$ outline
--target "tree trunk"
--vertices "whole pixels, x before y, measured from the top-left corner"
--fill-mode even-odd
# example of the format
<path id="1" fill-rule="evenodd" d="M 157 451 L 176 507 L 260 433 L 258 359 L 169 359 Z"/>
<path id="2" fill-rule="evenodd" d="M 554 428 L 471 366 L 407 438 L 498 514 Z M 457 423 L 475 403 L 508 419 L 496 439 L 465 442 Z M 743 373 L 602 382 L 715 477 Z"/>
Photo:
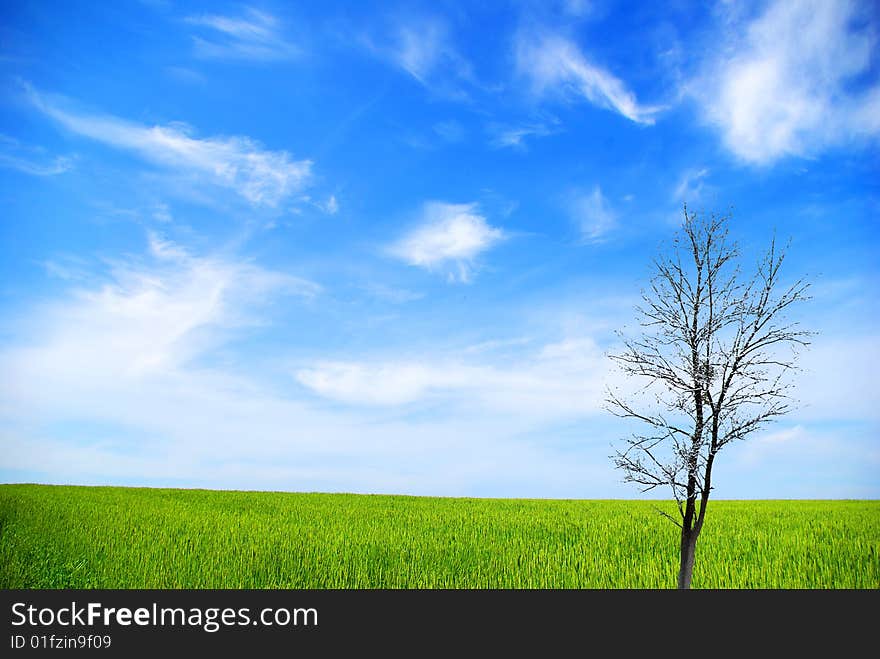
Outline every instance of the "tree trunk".
<path id="1" fill-rule="evenodd" d="M 680 556 L 680 568 L 678 578 L 678 589 L 690 589 L 695 557 L 695 550 L 698 534 L 699 532 L 692 529 L 688 530 L 683 527 L 681 535 Z"/>

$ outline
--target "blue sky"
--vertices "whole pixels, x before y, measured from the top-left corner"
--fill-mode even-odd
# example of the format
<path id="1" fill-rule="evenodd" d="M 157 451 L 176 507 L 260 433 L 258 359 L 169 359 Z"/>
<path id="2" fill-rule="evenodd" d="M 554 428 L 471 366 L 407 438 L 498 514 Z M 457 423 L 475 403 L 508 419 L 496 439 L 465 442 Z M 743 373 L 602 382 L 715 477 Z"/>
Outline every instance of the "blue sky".
<path id="1" fill-rule="evenodd" d="M 743 443 L 726 448 L 716 464 L 716 497 L 880 497 L 878 266 L 880 195 L 880 13 L 871 2 L 668 2 L 196 3 L 5 2 L 0 23 L 0 276 L 0 481 L 526 497 L 636 497 L 608 457 L 626 429 L 602 407 L 604 386 L 622 383 L 605 354 L 616 346 L 615 330 L 632 326 L 638 293 L 650 276 L 650 260 L 675 232 L 684 202 L 696 210 L 733 211 L 731 230 L 751 264 L 774 234 L 792 238 L 786 276 L 808 275 L 815 285 L 800 318 L 819 333 L 802 360 L 798 411 Z"/>

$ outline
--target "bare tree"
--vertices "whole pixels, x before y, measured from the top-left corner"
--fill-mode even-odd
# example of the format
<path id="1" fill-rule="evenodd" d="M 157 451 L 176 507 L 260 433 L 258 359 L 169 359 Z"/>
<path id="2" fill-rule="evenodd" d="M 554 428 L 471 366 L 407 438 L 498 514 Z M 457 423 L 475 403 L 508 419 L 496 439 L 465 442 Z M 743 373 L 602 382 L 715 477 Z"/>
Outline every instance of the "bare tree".
<path id="1" fill-rule="evenodd" d="M 638 484 L 646 491 L 669 486 L 677 504 L 679 517 L 661 513 L 681 528 L 678 588 L 690 588 L 697 540 L 703 528 L 712 486 L 712 470 L 719 452 L 730 443 L 745 437 L 791 410 L 789 373 L 795 368 L 797 348 L 808 345 L 809 332 L 784 318 L 789 307 L 806 299 L 808 284 L 801 278 L 784 287 L 779 276 L 785 253 L 773 240 L 751 277 L 741 275 L 738 246 L 728 238 L 728 216 L 690 214 L 684 206 L 684 223 L 669 253 L 654 259 L 655 274 L 637 309 L 642 334 L 636 338 L 622 337 L 624 348 L 611 357 L 625 373 L 646 382 L 640 394 L 625 397 L 614 391 L 608 391 L 607 406 L 617 416 L 636 421 L 647 431 L 629 436 L 613 458 L 616 466 L 625 471 L 625 481 Z"/>

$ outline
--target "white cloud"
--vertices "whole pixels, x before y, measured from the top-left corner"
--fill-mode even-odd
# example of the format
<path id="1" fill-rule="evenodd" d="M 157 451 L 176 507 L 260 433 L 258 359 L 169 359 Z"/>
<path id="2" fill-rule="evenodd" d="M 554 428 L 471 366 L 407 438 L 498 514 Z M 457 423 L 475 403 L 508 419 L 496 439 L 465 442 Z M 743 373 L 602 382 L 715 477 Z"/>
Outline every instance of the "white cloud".
<path id="1" fill-rule="evenodd" d="M 691 84 L 691 92 L 701 104 L 706 118 L 720 129 L 725 145 L 742 160 L 758 164 L 768 164 L 787 155 L 809 156 L 825 148 L 853 140 L 880 135 L 880 88 L 875 75 L 867 88 L 858 79 L 871 71 L 875 52 L 877 28 L 866 23 L 866 13 L 858 3 L 848 1 L 802 0 L 796 2 L 776 0 L 755 20 L 738 28 L 735 40 L 720 50 L 724 55 L 709 61 L 706 72 Z"/>
<path id="2" fill-rule="evenodd" d="M 494 134 L 490 141 L 490 145 L 496 148 L 512 148 L 521 150 L 525 150 L 526 146 L 525 139 L 531 137 L 545 137 L 554 134 L 554 130 L 544 124 L 527 124 L 529 125 L 511 126 L 492 126 L 489 131 Z"/>
<path id="3" fill-rule="evenodd" d="M 352 362 L 320 362 L 311 367 L 297 371 L 296 378 L 302 384 L 322 396 L 347 403 L 390 405 L 412 402 L 422 396 L 427 389 L 441 388 L 445 385 L 455 385 L 458 381 L 457 372 L 432 369 L 417 363 L 368 364 Z"/>
<path id="4" fill-rule="evenodd" d="M 74 160 L 71 156 L 45 157 L 44 149 L 21 144 L 19 141 L 4 135 L 0 135 L 0 167 L 12 169 L 34 176 L 53 176 L 64 173 L 72 169 Z"/>
<path id="5" fill-rule="evenodd" d="M 70 170 L 73 166 L 73 162 L 71 158 L 63 156 L 58 156 L 47 162 L 36 162 L 7 154 L 0 153 L 0 167 L 10 168 L 28 174 L 35 176 L 52 176 L 64 173 Z"/>
<path id="6" fill-rule="evenodd" d="M 47 338 L 48 348 L 20 351 L 11 371 L 16 373 L 41 364 L 48 369 L 57 368 L 59 373 L 80 373 L 83 378 L 135 375 L 151 371 L 172 371 L 201 354 L 212 342 L 212 332 L 225 331 L 250 325 L 247 308 L 259 305 L 274 296 L 283 294 L 312 297 L 320 290 L 316 284 L 296 277 L 263 269 L 246 262 L 194 256 L 177 244 L 151 233 L 149 240 L 150 263 L 117 262 L 111 273 L 111 280 L 101 286 L 74 290 L 70 303 L 51 308 L 40 324 L 58 333 Z"/>
<path id="7" fill-rule="evenodd" d="M 617 214 L 611 207 L 607 199 L 602 192 L 600 186 L 596 185 L 591 192 L 587 193 L 580 192 L 573 194 L 569 202 L 569 213 L 579 228 L 582 240 L 586 242 L 598 242 L 604 239 L 617 225 Z"/>
<path id="8" fill-rule="evenodd" d="M 776 451 L 786 451 L 791 450 L 791 444 L 804 440 L 807 434 L 805 427 L 801 425 L 796 425 L 761 434 L 749 439 L 746 443 L 747 449 L 740 451 L 741 458 L 753 463 L 759 461 L 764 453 Z"/>
<path id="9" fill-rule="evenodd" d="M 469 66 L 452 45 L 447 25 L 438 19 L 424 18 L 418 21 L 397 25 L 390 54 L 396 64 L 420 82 L 427 85 L 431 77 L 441 68 L 445 68 L 455 76 L 468 76 Z"/>
<path id="10" fill-rule="evenodd" d="M 487 351 L 466 349 L 445 359 L 417 360 L 397 360 L 331 361 L 317 362 L 297 371 L 294 376 L 303 385 L 322 397 L 352 405 L 381 406 L 398 406 L 424 401 L 445 402 L 460 410 L 474 407 L 500 414 L 516 415 L 522 418 L 573 418 L 594 415 L 602 411 L 604 386 L 612 376 L 609 361 L 591 337 L 577 337 L 543 346 L 539 349 L 497 365 L 473 360 Z M 508 348 L 524 343 L 507 341 Z"/>
<path id="11" fill-rule="evenodd" d="M 266 60 L 286 59 L 298 55 L 299 49 L 283 37 L 279 21 L 275 16 L 248 6 L 242 16 L 237 17 L 218 15 L 203 15 L 187 17 L 186 22 L 201 28 L 211 34 L 210 38 L 193 37 L 196 55 L 206 58 L 214 58 Z"/>
<path id="12" fill-rule="evenodd" d="M 88 115 L 65 110 L 30 92 L 31 100 L 36 107 L 70 131 L 120 149 L 133 152 L 149 161 L 174 171 L 230 189 L 254 204 L 274 206 L 306 185 L 310 178 L 312 162 L 308 160 L 293 160 L 288 152 L 264 150 L 257 142 L 246 137 L 217 137 L 200 139 L 191 136 L 189 128 L 179 124 L 171 124 L 164 126 L 147 126 L 107 115 Z"/>
<path id="13" fill-rule="evenodd" d="M 643 106 L 639 103 L 634 93 L 628 89 L 625 83 L 609 72 L 590 62 L 573 42 L 557 34 L 522 34 L 516 38 L 516 59 L 518 71 L 530 80 L 534 91 L 539 94 L 554 91 L 582 97 L 599 107 L 615 111 L 634 122 L 649 125 L 654 123 L 653 115 L 663 108 Z"/>
<path id="14" fill-rule="evenodd" d="M 316 199 L 308 194 L 302 194 L 297 197 L 298 202 L 309 205 L 323 213 L 329 215 L 335 215 L 339 210 L 339 202 L 334 194 L 329 195 L 326 200 Z M 291 212 L 298 214 L 302 213 L 302 209 L 298 207 L 291 207 Z M 273 227 L 276 226 L 274 221 L 269 224 Z"/>
<path id="15" fill-rule="evenodd" d="M 156 221 L 165 224 L 172 222 L 174 218 L 173 217 L 167 204 L 163 203 L 159 203 L 155 205 L 152 214 L 152 218 Z"/>
<path id="16" fill-rule="evenodd" d="M 187 261 L 189 257 L 188 251 L 179 245 L 171 241 L 166 239 L 159 234 L 152 232 L 148 232 L 148 250 L 151 255 L 162 261 L 172 261 L 180 263 Z"/>
<path id="17" fill-rule="evenodd" d="M 435 16 L 409 16 L 397 18 L 381 38 L 364 37 L 363 43 L 373 53 L 409 75 L 435 94 L 455 99 L 463 99 L 468 97 L 462 83 L 474 83 L 471 64 L 456 48 L 452 32 L 447 22 Z"/>
<path id="18" fill-rule="evenodd" d="M 424 31 L 407 26 L 400 26 L 397 33 L 398 41 L 392 55 L 398 65 L 419 81 L 424 83 L 428 75 L 436 65 L 447 48 L 445 31 L 439 23 L 431 22 L 426 25 Z"/>
<path id="19" fill-rule="evenodd" d="M 84 280 L 88 278 L 88 269 L 87 264 L 83 259 L 69 255 L 63 255 L 58 258 L 45 260 L 40 263 L 45 270 L 48 276 L 62 280 L 69 281 Z"/>
<path id="20" fill-rule="evenodd" d="M 261 331 L 274 301 L 283 294 L 313 295 L 315 286 L 235 257 L 200 256 L 155 234 L 147 256 L 116 261 L 104 281 L 85 271 L 70 294 L 16 314 L 16 324 L 0 348 L 0 474 L 8 480 L 281 490 L 383 492 L 438 495 L 576 497 L 638 496 L 637 490 L 619 485 L 620 475 L 609 465 L 609 443 L 623 429 L 600 408 L 610 364 L 593 336 L 608 334 L 607 303 L 618 313 L 619 298 L 587 300 L 594 317 L 561 323 L 572 330 L 564 340 L 513 339 L 524 327 L 509 327 L 501 339 L 462 349 L 449 348 L 444 337 L 427 337 L 407 351 L 323 360 L 299 352 L 303 346 L 262 357 L 234 339 Z M 754 463 L 735 460 L 737 447 L 719 465 L 720 497 L 876 496 L 877 439 L 871 428 L 810 439 L 810 419 L 876 420 L 879 408 L 871 374 L 876 372 L 876 337 L 852 337 L 838 341 L 821 340 L 825 348 L 802 377 L 816 387 L 808 397 L 823 404 L 807 417 L 791 417 L 809 433 L 761 443 Z M 527 326 L 560 320 L 559 308 L 540 321 L 531 315 Z M 824 483 L 803 480 L 810 472 L 835 475 Z M 299 326 L 293 323 L 286 338 L 295 345 Z M 287 386 L 282 378 L 292 372 L 300 378 Z M 579 295 L 576 309 L 583 312 L 584 296 Z"/>
<path id="21" fill-rule="evenodd" d="M 231 339 L 260 330 L 265 321 L 266 307 L 282 294 L 311 295 L 315 286 L 236 258 L 199 256 L 155 234 L 147 256 L 116 261 L 103 283 L 93 277 L 69 294 L 19 313 L 15 340 L 7 339 L 0 351 L 0 447 L 3 478 L 45 482 L 100 483 L 299 490 L 381 492 L 445 495 L 594 496 L 615 489 L 615 474 L 604 466 L 605 444 L 598 446 L 603 469 L 565 453 L 524 437 L 547 419 L 590 413 L 592 379 L 559 383 L 559 368 L 538 353 L 525 374 L 502 366 L 440 364 L 407 368 L 405 361 L 395 360 L 385 366 L 326 370 L 329 388 L 356 398 L 370 396 L 364 372 L 384 378 L 387 388 L 376 382 L 369 406 L 327 410 L 326 402 L 300 397 L 300 387 L 275 385 L 289 358 L 283 354 L 261 359 Z M 478 398 L 455 414 L 413 418 L 389 415 L 386 406 L 412 397 L 413 388 L 434 392 L 441 367 L 453 385 L 472 373 L 484 380 Z M 543 400 L 532 391 L 546 386 Z"/>
<path id="22" fill-rule="evenodd" d="M 378 299 L 386 301 L 395 304 L 402 304 L 418 300 L 424 297 L 424 294 L 406 289 L 386 285 L 374 282 L 362 285 L 362 289 L 370 295 Z"/>
<path id="23" fill-rule="evenodd" d="M 389 253 L 411 265 L 432 270 L 454 265 L 454 270 L 448 273 L 451 280 L 465 282 L 469 281 L 474 260 L 482 253 L 504 238 L 502 230 L 489 225 L 475 203 L 463 204 L 453 204 L 441 202 L 428 202 L 424 206 L 419 225 L 389 248 Z"/>
<path id="24" fill-rule="evenodd" d="M 705 179 L 709 175 L 709 171 L 706 167 L 699 169 L 687 169 L 682 175 L 673 193 L 673 198 L 675 201 L 692 203 L 697 201 L 701 198 L 705 183 Z"/>
<path id="25" fill-rule="evenodd" d="M 150 483 L 173 476 L 191 484 L 221 471 L 214 460 L 232 466 L 245 459 L 245 453 L 258 462 L 265 453 L 276 454 L 285 431 L 270 432 L 264 414 L 293 427 L 300 411 L 261 391 L 253 381 L 210 365 L 219 347 L 263 324 L 261 309 L 277 298 L 290 295 L 310 298 L 320 290 L 316 284 L 235 258 L 195 256 L 178 245 L 153 234 L 149 242 L 149 256 L 115 261 L 104 283 L 91 278 L 61 298 L 24 311 L 17 320 L 18 342 L 6 341 L 0 352 L 0 365 L 6 375 L 0 385 L 0 433 L 5 469 L 26 469 L 51 475 L 51 480 L 99 478 L 114 482 L 134 476 Z M 254 437 L 275 437 L 270 446 L 252 443 Z"/>

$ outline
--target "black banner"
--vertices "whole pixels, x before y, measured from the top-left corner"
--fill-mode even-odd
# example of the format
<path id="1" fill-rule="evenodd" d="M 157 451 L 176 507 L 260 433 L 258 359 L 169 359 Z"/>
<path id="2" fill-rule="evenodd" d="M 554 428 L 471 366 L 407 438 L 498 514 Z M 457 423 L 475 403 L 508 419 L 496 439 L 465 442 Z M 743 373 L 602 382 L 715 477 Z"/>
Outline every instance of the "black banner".
<path id="1" fill-rule="evenodd" d="M 814 651 L 823 644 L 837 653 L 871 639 L 880 603 L 878 591 L 678 591 L 472 590 L 412 591 L 365 590 L 179 591 L 156 590 L 7 590 L 1 595 L 6 634 L 2 656 L 13 657 L 53 651 L 78 650 L 104 656 L 131 656 L 135 654 L 277 651 L 292 656 L 302 652 L 332 657 L 336 651 L 358 650 L 419 656 L 437 651 L 470 657 L 476 650 L 493 653 L 508 651 L 542 656 L 602 654 L 602 648 L 617 648 L 625 657 L 636 651 L 702 656 L 695 646 L 756 651 L 805 645 Z"/>

